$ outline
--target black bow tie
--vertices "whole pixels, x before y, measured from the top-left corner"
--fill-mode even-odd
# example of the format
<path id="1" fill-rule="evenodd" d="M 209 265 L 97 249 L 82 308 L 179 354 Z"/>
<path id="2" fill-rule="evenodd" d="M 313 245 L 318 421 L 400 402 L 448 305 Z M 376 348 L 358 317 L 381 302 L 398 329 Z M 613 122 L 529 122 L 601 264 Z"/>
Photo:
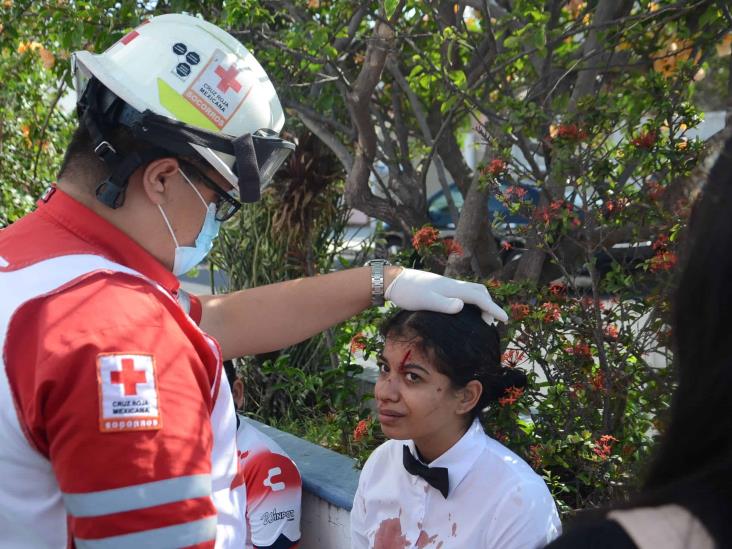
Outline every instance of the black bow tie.
<path id="1" fill-rule="evenodd" d="M 417 460 L 412 454 L 408 446 L 404 444 L 403 449 L 403 465 L 408 473 L 422 477 L 426 482 L 439 491 L 446 500 L 449 490 L 449 486 L 448 469 L 443 467 L 428 467 Z"/>

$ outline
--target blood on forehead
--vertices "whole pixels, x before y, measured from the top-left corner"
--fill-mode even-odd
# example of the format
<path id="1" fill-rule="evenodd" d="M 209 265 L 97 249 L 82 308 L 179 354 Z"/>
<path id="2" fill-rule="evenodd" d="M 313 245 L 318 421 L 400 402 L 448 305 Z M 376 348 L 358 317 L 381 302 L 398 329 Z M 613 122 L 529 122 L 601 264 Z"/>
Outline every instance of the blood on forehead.
<path id="1" fill-rule="evenodd" d="M 404 370 L 404 367 L 407 361 L 411 355 L 411 349 L 408 349 L 401 361 L 399 366 L 399 370 L 400 372 Z"/>

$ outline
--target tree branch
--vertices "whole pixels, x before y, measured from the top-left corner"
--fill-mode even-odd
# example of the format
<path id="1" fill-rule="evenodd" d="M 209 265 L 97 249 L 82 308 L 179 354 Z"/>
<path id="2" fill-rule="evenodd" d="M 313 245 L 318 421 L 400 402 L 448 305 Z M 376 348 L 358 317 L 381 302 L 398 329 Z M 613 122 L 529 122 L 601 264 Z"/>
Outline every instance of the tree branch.
<path id="1" fill-rule="evenodd" d="M 351 168 L 353 164 L 353 157 L 347 148 L 334 134 L 329 131 L 319 122 L 305 113 L 292 108 L 296 113 L 298 117 L 308 129 L 320 139 L 324 144 L 330 148 L 339 160 L 347 173 Z"/>

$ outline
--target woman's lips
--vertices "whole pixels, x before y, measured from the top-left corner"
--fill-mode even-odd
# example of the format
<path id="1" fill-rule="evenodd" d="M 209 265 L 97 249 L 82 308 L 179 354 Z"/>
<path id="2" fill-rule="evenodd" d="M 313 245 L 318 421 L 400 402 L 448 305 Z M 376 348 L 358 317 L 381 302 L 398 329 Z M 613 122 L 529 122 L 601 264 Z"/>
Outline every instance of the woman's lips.
<path id="1" fill-rule="evenodd" d="M 378 416 L 380 423 L 389 425 L 390 424 L 396 423 L 399 419 L 403 418 L 405 414 L 389 410 L 379 410 Z"/>

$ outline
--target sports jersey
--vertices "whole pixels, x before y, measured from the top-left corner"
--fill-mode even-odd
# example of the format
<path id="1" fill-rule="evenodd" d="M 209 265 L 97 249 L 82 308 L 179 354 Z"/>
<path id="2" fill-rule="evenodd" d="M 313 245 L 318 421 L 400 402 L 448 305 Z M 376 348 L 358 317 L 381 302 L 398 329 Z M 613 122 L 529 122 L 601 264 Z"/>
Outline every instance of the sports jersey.
<path id="1" fill-rule="evenodd" d="M 404 549 L 433 547 L 443 549 L 491 548 L 510 549 L 532 549 L 542 547 L 558 535 L 561 527 L 555 504 L 543 480 L 518 456 L 485 434 L 480 422 L 476 420 L 461 439 L 446 452 L 430 463 L 429 467 L 439 467 L 448 469 L 449 489 L 446 497 L 421 477 L 407 472 L 403 464 L 403 448 L 406 444 L 413 457 L 418 458 L 413 441 L 389 440 L 375 450 L 364 465 L 351 512 L 351 531 L 352 549 Z"/>
<path id="2" fill-rule="evenodd" d="M 177 302 L 178 281 L 167 269 L 127 235 L 59 189 L 53 189 L 39 202 L 37 210 L 0 232 L 0 342 L 4 348 L 0 372 L 0 547 L 78 547 L 147 546 L 240 547 L 247 536 L 232 484 L 237 472 L 234 411 L 217 343 L 199 329 Z"/>
<path id="3" fill-rule="evenodd" d="M 237 445 L 240 461 L 240 481 L 246 486 L 246 517 L 248 537 L 246 547 L 258 549 L 289 549 L 297 547 L 300 537 L 301 499 L 302 489 L 301 476 L 295 464 L 276 442 L 255 427 L 243 416 L 238 416 Z"/>

